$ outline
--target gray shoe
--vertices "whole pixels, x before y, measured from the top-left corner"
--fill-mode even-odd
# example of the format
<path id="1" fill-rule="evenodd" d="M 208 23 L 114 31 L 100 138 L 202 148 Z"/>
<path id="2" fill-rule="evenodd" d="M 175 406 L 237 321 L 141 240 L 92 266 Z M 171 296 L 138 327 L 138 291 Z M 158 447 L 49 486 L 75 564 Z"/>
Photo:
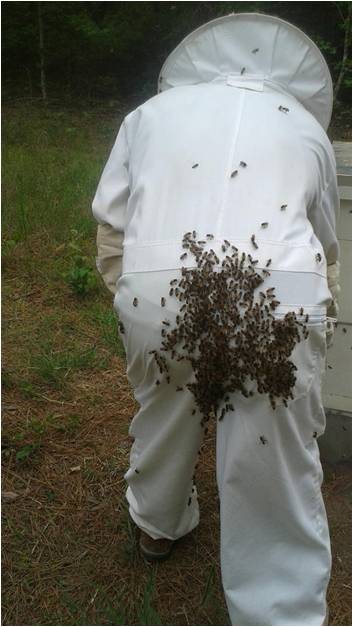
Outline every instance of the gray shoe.
<path id="1" fill-rule="evenodd" d="M 140 535 L 139 544 L 140 550 L 144 557 L 149 560 L 163 560 L 168 558 L 171 552 L 174 545 L 175 541 L 163 538 L 159 539 L 155 539 L 151 538 L 148 534 L 141 530 L 140 531 Z"/>

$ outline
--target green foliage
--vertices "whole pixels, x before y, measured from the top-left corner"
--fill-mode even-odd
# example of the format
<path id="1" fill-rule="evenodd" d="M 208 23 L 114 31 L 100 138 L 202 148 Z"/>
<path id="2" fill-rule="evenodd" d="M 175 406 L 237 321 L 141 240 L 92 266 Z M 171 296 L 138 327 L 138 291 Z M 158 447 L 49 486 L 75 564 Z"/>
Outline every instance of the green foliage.
<path id="1" fill-rule="evenodd" d="M 97 283 L 96 277 L 93 272 L 92 268 L 84 265 L 85 259 L 76 256 L 74 260 L 75 265 L 66 275 L 69 284 L 74 292 L 79 296 L 83 296 L 90 292 L 94 288 L 96 287 Z"/>
<path id="2" fill-rule="evenodd" d="M 193 29 L 214 18 L 234 12 L 261 12 L 280 17 L 293 23 L 316 40 L 327 58 L 335 81 L 338 75 L 335 65 L 342 57 L 345 21 L 350 18 L 349 2 L 142 2 L 54 2 L 41 2 L 42 7 L 45 69 L 49 99 L 65 97 L 69 99 L 81 98 L 92 101 L 103 98 L 132 98 L 141 101 L 155 94 L 157 76 L 162 63 L 171 50 Z M 6 97 L 16 95 L 34 97 L 40 95 L 40 81 L 38 39 L 38 2 L 14 2 L 4 3 L 3 20 L 5 45 L 3 58 L 7 68 L 7 73 L 3 88 Z M 346 91 L 346 100 L 351 95 Z"/>
<path id="3" fill-rule="evenodd" d="M 115 310 L 111 308 L 107 309 L 105 305 L 104 308 L 100 305 L 90 309 L 89 316 L 99 327 L 101 336 L 105 343 L 112 353 L 124 358 L 125 352 L 118 330 L 118 318 Z"/>
<path id="4" fill-rule="evenodd" d="M 26 461 L 31 457 L 34 455 L 34 454 L 38 449 L 40 445 L 39 443 L 34 443 L 32 444 L 28 444 L 21 448 L 16 454 L 16 460 L 19 461 Z"/>
<path id="5" fill-rule="evenodd" d="M 81 243 L 80 243 L 82 236 L 76 229 L 71 229 L 72 239 L 69 243 L 68 247 L 72 254 L 72 266 L 69 271 L 63 273 L 63 277 L 68 283 L 75 294 L 79 296 L 85 296 L 95 289 L 97 285 L 97 278 L 90 263 L 89 258 L 83 254 Z"/>
<path id="6" fill-rule="evenodd" d="M 139 624 L 142 625 L 161 625 L 163 624 L 160 617 L 155 609 L 153 605 L 153 601 L 155 593 L 155 573 L 152 571 L 143 591 L 143 595 L 141 605 L 138 612 Z"/>

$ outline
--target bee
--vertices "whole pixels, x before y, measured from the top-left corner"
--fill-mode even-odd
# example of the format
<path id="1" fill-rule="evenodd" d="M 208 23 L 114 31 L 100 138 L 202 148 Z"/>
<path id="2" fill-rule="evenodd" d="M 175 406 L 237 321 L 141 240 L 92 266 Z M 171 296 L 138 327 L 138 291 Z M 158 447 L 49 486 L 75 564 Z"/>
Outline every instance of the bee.
<path id="1" fill-rule="evenodd" d="M 172 287 L 169 291 L 169 295 L 172 296 L 174 294 L 174 290 Z"/>
<path id="2" fill-rule="evenodd" d="M 263 436 L 259 436 L 261 437 L 259 438 L 262 444 L 264 445 L 268 443 L 267 439 Z"/>
<path id="3" fill-rule="evenodd" d="M 156 385 L 160 385 L 160 381 L 157 379 L 155 382 Z"/>
<path id="4" fill-rule="evenodd" d="M 198 167 L 199 165 L 200 164 L 196 163 L 192 166 L 192 169 L 194 169 Z"/>
<path id="5" fill-rule="evenodd" d="M 309 316 L 310 315 L 306 314 L 305 318 L 305 322 L 306 324 L 309 320 Z"/>
<path id="6" fill-rule="evenodd" d="M 238 248 L 236 248 L 236 247 L 232 245 L 231 247 L 234 252 L 237 253 L 238 252 Z"/>
<path id="7" fill-rule="evenodd" d="M 193 498 L 189 497 L 188 502 L 188 506 L 190 506 L 192 501 L 192 499 Z"/>
<path id="8" fill-rule="evenodd" d="M 318 433 L 319 432 L 315 431 L 313 433 L 313 438 L 317 438 Z"/>
<path id="9" fill-rule="evenodd" d="M 289 109 L 280 105 L 278 108 L 278 110 L 283 111 L 281 112 L 288 113 L 289 111 Z"/>
<path id="10" fill-rule="evenodd" d="M 321 262 L 322 258 L 321 254 L 319 253 L 317 253 L 315 257 L 315 258 L 317 262 Z"/>
<path id="11" fill-rule="evenodd" d="M 332 369 L 334 368 L 330 365 L 328 365 L 328 369 Z"/>
<path id="12" fill-rule="evenodd" d="M 224 416 L 226 412 L 225 408 L 223 408 L 221 412 L 221 414 L 219 418 L 219 421 L 223 420 Z"/>
<path id="13" fill-rule="evenodd" d="M 186 259 L 187 255 L 186 251 L 185 253 L 184 253 L 180 256 L 180 260 L 182 260 Z"/>
<path id="14" fill-rule="evenodd" d="M 182 391 L 183 391 L 183 387 L 179 386 L 177 386 L 176 390 L 177 392 Z"/>
<path id="15" fill-rule="evenodd" d="M 170 326 L 170 322 L 167 320 L 163 320 L 162 323 L 163 324 L 166 326 Z"/>
<path id="16" fill-rule="evenodd" d="M 283 206 L 282 204 L 280 208 L 282 212 L 284 210 L 286 209 L 288 205 L 287 204 L 283 204 Z"/>
<path id="17" fill-rule="evenodd" d="M 245 71 L 246 68 L 244 66 L 241 70 L 240 74 L 243 75 Z"/>
<path id="18" fill-rule="evenodd" d="M 170 381 L 170 377 L 168 374 L 166 377 L 166 381 L 169 385 Z"/>
<path id="19" fill-rule="evenodd" d="M 199 245 L 203 245 L 206 244 L 206 241 L 201 240 L 197 242 Z"/>
<path id="20" fill-rule="evenodd" d="M 192 411 L 192 415 L 195 415 L 196 413 L 196 409 L 193 409 Z"/>
<path id="21" fill-rule="evenodd" d="M 259 48 L 256 48 L 252 50 L 253 55 L 254 54 L 258 52 L 259 50 Z"/>
<path id="22" fill-rule="evenodd" d="M 304 314 L 304 310 L 302 306 L 299 311 L 299 314 L 302 316 Z"/>
<path id="23" fill-rule="evenodd" d="M 123 334 L 125 333 L 125 331 L 123 323 L 120 321 L 119 320 L 118 326 L 120 333 Z"/>
<path id="24" fill-rule="evenodd" d="M 135 297 L 133 301 L 133 306 L 136 307 L 138 306 L 138 299 Z"/>
<path id="25" fill-rule="evenodd" d="M 255 249 L 256 248 L 257 250 L 258 246 L 258 245 L 255 240 L 255 236 L 254 233 L 251 237 L 251 241 Z"/>
<path id="26" fill-rule="evenodd" d="M 139 474 L 140 471 L 137 469 L 135 469 L 135 473 L 138 474 Z"/>
<path id="27" fill-rule="evenodd" d="M 211 240 L 215 238 L 214 237 L 212 234 L 208 234 L 206 235 L 207 239 Z"/>
<path id="28" fill-rule="evenodd" d="M 238 170 L 234 170 L 231 174 L 231 176 L 230 174 L 231 178 L 233 178 L 238 174 Z"/>
<path id="29" fill-rule="evenodd" d="M 170 281 L 170 285 L 176 285 L 178 281 L 177 279 L 172 279 L 174 280 Z"/>
<path id="30" fill-rule="evenodd" d="M 159 79 L 160 84 L 163 80 L 163 78 L 161 75 L 159 78 Z"/>
<path id="31" fill-rule="evenodd" d="M 243 168 L 247 167 L 247 163 L 243 161 L 240 161 L 239 165 L 242 167 L 245 167 Z"/>
<path id="32" fill-rule="evenodd" d="M 195 230 L 194 229 L 192 233 L 193 239 L 196 239 L 196 235 L 197 235 Z"/>
<path id="33" fill-rule="evenodd" d="M 345 335 L 347 333 L 347 329 L 344 327 L 343 326 L 342 330 Z"/>
<path id="34" fill-rule="evenodd" d="M 164 297 L 161 297 L 161 306 L 164 307 L 166 303 L 166 301 Z"/>
<path id="35" fill-rule="evenodd" d="M 266 263 L 266 267 L 269 267 L 272 261 L 272 259 L 268 259 L 268 261 Z"/>
<path id="36" fill-rule="evenodd" d="M 223 252 L 226 252 L 227 248 L 224 244 L 223 244 L 221 248 Z"/>
<path id="37" fill-rule="evenodd" d="M 261 222 L 261 227 L 263 228 L 267 228 L 269 223 L 267 222 L 263 222 L 262 224 Z"/>

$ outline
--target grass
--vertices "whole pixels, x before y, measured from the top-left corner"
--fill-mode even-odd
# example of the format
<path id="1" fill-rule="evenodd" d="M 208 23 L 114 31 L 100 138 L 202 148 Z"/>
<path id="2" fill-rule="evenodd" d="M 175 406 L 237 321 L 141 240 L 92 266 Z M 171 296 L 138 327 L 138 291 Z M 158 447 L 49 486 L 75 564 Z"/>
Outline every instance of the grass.
<path id="1" fill-rule="evenodd" d="M 196 530 L 181 540 L 168 561 L 151 566 L 139 555 L 136 529 L 129 516 L 126 500 L 124 474 L 128 468 L 130 444 L 127 430 L 137 407 L 127 380 L 124 353 L 117 330 L 117 319 L 112 307 L 112 298 L 94 268 L 96 224 L 91 214 L 91 201 L 102 169 L 119 126 L 120 114 L 114 116 L 90 111 L 72 112 L 38 108 L 4 108 L 3 187 L 4 202 L 3 221 L 3 435 L 2 440 L 3 490 L 15 493 L 15 500 L 3 505 L 3 625 L 229 625 L 220 579 L 217 487 L 215 483 L 214 432 L 211 427 L 203 454 L 198 485 L 202 521 Z M 350 603 L 347 572 L 350 527 L 344 499 L 336 499 L 347 489 L 348 475 L 338 473 L 326 484 L 326 496 L 333 533 L 334 574 L 330 589 L 331 624 L 350 624 Z M 84 267 L 85 273 L 77 278 L 75 268 Z M 85 280 L 94 275 L 97 281 Z"/>

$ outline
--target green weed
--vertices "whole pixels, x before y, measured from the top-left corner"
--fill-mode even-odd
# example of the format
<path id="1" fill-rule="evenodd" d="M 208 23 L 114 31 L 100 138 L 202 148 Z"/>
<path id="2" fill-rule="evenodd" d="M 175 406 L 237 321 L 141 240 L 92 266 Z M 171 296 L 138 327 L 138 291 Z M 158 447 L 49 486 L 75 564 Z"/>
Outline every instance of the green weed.
<path id="1" fill-rule="evenodd" d="M 40 444 L 38 443 L 34 443 L 32 444 L 28 444 L 21 448 L 16 454 L 16 460 L 19 461 L 26 461 L 35 454 L 40 446 Z"/>
<path id="2" fill-rule="evenodd" d="M 98 324 L 100 335 L 112 353 L 120 357 L 125 356 L 125 352 L 118 330 L 118 318 L 116 313 L 112 308 L 100 307 L 91 309 L 89 315 L 91 319 Z"/>
<path id="3" fill-rule="evenodd" d="M 31 357 L 31 364 L 30 368 L 43 380 L 47 383 L 57 388 L 62 388 L 67 378 L 72 370 L 79 370 L 93 368 L 96 366 L 98 360 L 96 348 L 94 347 L 86 350 L 66 351 L 55 351 L 50 347 L 44 345 L 40 353 L 36 354 Z"/>
<path id="4" fill-rule="evenodd" d="M 144 589 L 140 609 L 139 607 L 138 613 L 139 625 L 161 625 L 163 624 L 160 617 L 157 612 L 153 606 L 153 601 L 155 593 L 155 573 L 152 571 Z"/>

